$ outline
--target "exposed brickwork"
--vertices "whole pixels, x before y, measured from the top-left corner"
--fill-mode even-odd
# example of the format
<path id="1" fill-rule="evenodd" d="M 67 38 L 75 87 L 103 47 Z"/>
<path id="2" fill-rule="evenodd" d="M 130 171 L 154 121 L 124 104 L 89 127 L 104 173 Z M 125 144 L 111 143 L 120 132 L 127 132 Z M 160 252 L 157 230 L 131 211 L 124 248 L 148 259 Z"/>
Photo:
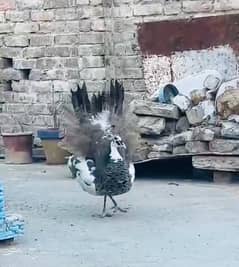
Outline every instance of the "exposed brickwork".
<path id="1" fill-rule="evenodd" d="M 44 127 L 52 122 L 47 104 L 51 101 L 51 91 L 56 90 L 56 99 L 63 100 L 67 99 L 70 87 L 76 81 L 84 79 L 90 90 L 96 90 L 103 89 L 110 78 L 119 78 L 123 80 L 127 91 L 143 94 L 145 87 L 142 58 L 138 42 L 137 29 L 142 22 L 162 21 L 205 16 L 226 13 L 239 13 L 239 7 L 238 0 L 178 0 L 91 0 L 0 0 L 0 59 L 1 77 L 0 96 L 1 100 L 0 127 L 10 127 L 16 123 L 10 116 L 11 112 L 23 122 L 27 130 L 31 129 L 34 131 L 40 127 Z"/>

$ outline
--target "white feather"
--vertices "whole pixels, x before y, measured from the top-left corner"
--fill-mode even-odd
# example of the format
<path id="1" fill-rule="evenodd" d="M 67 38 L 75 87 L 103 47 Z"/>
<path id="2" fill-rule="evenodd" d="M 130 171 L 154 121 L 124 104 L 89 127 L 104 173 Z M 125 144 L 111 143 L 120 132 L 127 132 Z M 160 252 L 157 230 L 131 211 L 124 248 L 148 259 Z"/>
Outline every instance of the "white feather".
<path id="1" fill-rule="evenodd" d="M 111 160 L 115 161 L 116 162 L 122 160 L 123 160 L 122 157 L 118 151 L 117 147 L 116 146 L 112 141 L 111 143 L 111 147 L 110 156 Z"/>
<path id="2" fill-rule="evenodd" d="M 83 190 L 89 193 L 90 194 L 96 195 L 96 191 L 94 182 L 95 178 L 93 174 L 90 171 L 87 164 L 86 160 L 82 158 L 79 158 L 80 162 L 75 165 L 76 169 L 80 171 L 77 172 L 77 180 L 81 186 Z"/>
<path id="3" fill-rule="evenodd" d="M 98 124 L 100 125 L 102 130 L 105 131 L 110 128 L 111 124 L 110 126 L 109 116 L 110 118 L 110 112 L 108 111 L 104 111 L 102 112 L 98 115 L 97 116 L 92 118 L 91 121 L 93 125 L 97 125 Z"/>
<path id="4" fill-rule="evenodd" d="M 133 183 L 135 179 L 135 168 L 133 163 L 130 163 L 129 166 L 129 173 L 131 177 L 131 183 Z"/>

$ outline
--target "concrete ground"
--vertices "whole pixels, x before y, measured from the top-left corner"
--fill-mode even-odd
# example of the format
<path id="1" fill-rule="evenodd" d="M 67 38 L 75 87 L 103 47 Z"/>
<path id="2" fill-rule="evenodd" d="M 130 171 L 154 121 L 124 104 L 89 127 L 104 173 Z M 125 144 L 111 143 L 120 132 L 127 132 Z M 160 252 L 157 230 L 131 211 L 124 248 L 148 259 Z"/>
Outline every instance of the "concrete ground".
<path id="1" fill-rule="evenodd" d="M 126 214 L 118 214 L 112 218 L 93 218 L 91 215 L 102 210 L 102 199 L 88 195 L 81 190 L 74 180 L 68 178 L 68 172 L 64 166 L 47 166 L 43 164 L 34 164 L 26 166 L 13 166 L 0 164 L 0 178 L 4 185 L 8 212 L 21 213 L 25 218 L 26 224 L 25 235 L 9 245 L 0 244 L 0 267 L 77 267 L 81 266 L 88 267 L 196 267 L 238 267 L 239 261 L 239 185 L 216 185 L 211 183 L 195 182 L 174 179 L 168 180 L 151 179 L 147 177 L 136 180 L 133 190 L 129 193 L 118 198 L 121 206 L 130 206 L 130 211 Z"/>

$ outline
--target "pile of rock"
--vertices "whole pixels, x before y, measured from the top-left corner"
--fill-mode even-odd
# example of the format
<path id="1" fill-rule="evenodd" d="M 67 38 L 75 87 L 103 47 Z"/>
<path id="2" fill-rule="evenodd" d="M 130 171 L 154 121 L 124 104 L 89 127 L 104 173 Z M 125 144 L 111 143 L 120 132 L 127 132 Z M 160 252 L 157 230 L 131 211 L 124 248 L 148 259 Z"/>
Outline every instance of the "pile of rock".
<path id="1" fill-rule="evenodd" d="M 161 103 L 164 101 L 159 101 L 143 100 L 135 101 L 133 111 L 137 115 L 138 121 L 138 126 L 141 138 L 140 147 L 136 157 L 136 161 L 143 161 L 149 159 L 158 159 L 186 155 L 239 155 L 239 78 L 228 82 L 223 82 L 208 75 L 206 86 L 204 81 L 204 88 L 189 90 L 183 95 L 180 90 L 177 95 L 170 98 L 170 103 Z"/>

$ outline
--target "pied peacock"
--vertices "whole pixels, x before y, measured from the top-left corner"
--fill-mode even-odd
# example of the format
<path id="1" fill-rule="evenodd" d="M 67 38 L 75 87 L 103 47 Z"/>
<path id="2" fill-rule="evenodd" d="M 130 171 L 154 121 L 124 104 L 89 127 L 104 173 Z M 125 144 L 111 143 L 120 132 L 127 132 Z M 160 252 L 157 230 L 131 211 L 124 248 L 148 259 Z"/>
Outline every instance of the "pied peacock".
<path id="1" fill-rule="evenodd" d="M 73 108 L 65 107 L 64 116 L 64 120 L 66 131 L 65 137 L 60 145 L 74 155 L 68 159 L 68 164 L 73 176 L 77 179 L 83 190 L 91 194 L 104 197 L 104 202 L 103 211 L 100 217 L 111 216 L 117 211 L 126 212 L 127 210 L 119 207 L 113 197 L 128 192 L 132 187 L 135 177 L 135 170 L 132 161 L 132 157 L 135 151 L 137 140 L 136 128 L 132 117 L 128 112 L 123 105 L 124 99 L 124 87 L 119 81 L 111 81 L 110 90 L 99 92 L 98 94 L 94 94 L 89 98 L 85 82 L 81 88 L 78 84 L 77 90 L 71 91 L 72 104 Z M 111 213 L 106 211 L 106 202 L 107 198 L 111 199 L 114 205 Z"/>

